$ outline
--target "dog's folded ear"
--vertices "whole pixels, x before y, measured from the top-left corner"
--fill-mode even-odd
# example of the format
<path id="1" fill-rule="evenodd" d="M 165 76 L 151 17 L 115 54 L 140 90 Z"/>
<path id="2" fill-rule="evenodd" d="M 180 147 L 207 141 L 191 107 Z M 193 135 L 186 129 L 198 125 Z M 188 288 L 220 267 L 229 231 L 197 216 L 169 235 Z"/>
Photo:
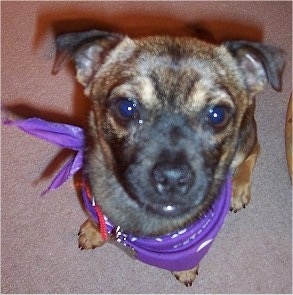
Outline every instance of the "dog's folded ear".
<path id="1" fill-rule="evenodd" d="M 278 48 L 255 42 L 243 41 L 228 41 L 224 43 L 224 45 L 236 60 L 243 76 L 248 90 L 253 96 L 263 90 L 268 81 L 274 89 L 281 92 L 282 84 L 281 78 L 285 65 L 285 52 Z"/>
<path id="2" fill-rule="evenodd" d="M 125 37 L 119 34 L 97 30 L 91 30 L 89 31 L 69 33 L 60 35 L 56 38 L 56 56 L 52 72 L 53 74 L 57 74 L 63 65 L 68 61 L 72 59 L 75 61 L 77 79 L 83 86 L 87 86 L 89 82 L 100 66 L 109 52 Z"/>

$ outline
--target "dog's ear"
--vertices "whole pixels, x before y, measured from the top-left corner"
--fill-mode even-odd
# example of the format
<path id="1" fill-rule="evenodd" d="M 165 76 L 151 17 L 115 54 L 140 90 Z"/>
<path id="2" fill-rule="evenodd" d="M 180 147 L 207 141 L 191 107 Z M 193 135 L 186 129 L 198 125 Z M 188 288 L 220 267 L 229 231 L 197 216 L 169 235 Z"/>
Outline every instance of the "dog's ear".
<path id="1" fill-rule="evenodd" d="M 263 90 L 268 81 L 274 89 L 281 92 L 282 84 L 281 78 L 285 65 L 285 52 L 278 48 L 254 42 L 244 41 L 228 41 L 224 43 L 224 45 L 236 60 L 244 77 L 247 88 L 251 95 L 254 95 Z"/>
<path id="2" fill-rule="evenodd" d="M 63 65 L 68 61 L 72 59 L 75 61 L 77 79 L 82 85 L 86 87 L 95 73 L 97 71 L 107 55 L 124 37 L 123 35 L 97 30 L 91 30 L 89 31 L 69 33 L 60 35 L 56 38 L 56 56 L 52 72 L 53 74 L 57 74 Z"/>

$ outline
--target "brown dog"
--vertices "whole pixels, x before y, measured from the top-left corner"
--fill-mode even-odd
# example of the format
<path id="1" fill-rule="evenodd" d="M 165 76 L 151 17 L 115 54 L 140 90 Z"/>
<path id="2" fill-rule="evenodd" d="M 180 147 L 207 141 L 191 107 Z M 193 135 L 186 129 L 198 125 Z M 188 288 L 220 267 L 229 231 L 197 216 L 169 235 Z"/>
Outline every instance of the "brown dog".
<path id="1" fill-rule="evenodd" d="M 92 109 L 89 115 L 89 126 L 84 173 L 93 197 L 106 217 L 125 232 L 138 236 L 155 237 L 182 229 L 203 216 L 215 201 L 228 174 L 233 175 L 233 196 L 230 209 L 236 211 L 249 204 L 252 172 L 259 152 L 254 114 L 255 103 L 254 98 L 269 82 L 275 90 L 281 90 L 281 75 L 284 68 L 284 52 L 274 47 L 246 41 L 230 41 L 218 46 L 189 37 L 156 36 L 134 39 L 119 34 L 95 30 L 85 32 L 65 34 L 57 38 L 57 57 L 54 68 L 55 74 L 67 59 L 72 58 L 75 62 L 78 81 L 85 87 L 85 94 L 92 100 Z M 91 249 L 104 244 L 99 227 L 94 220 L 88 219 L 81 227 L 79 234 L 79 244 L 82 249 Z M 177 279 L 187 285 L 191 285 L 197 274 L 198 265 L 190 269 L 173 272 Z"/>

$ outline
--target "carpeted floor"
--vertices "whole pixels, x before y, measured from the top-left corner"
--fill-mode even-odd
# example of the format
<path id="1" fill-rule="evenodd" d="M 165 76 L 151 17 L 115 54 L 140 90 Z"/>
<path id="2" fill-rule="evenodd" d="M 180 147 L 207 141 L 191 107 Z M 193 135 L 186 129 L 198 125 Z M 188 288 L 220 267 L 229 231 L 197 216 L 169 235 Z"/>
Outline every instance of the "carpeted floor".
<path id="1" fill-rule="evenodd" d="M 292 42 L 292 3 L 279 1 L 267 2 L 208 2 L 158 2 L 53 2 L 11 2 L 1 1 L 1 70 L 2 106 L 24 116 L 37 116 L 50 120 L 85 125 L 88 102 L 83 96 L 81 87 L 74 81 L 72 71 L 66 68 L 56 76 L 51 75 L 54 53 L 53 27 L 60 32 L 82 28 L 90 24 L 121 30 L 133 36 L 154 33 L 192 34 L 195 23 L 203 24 L 213 32 L 217 39 L 234 38 L 246 38 L 252 40 L 261 40 L 285 49 L 288 53 L 288 62 L 284 75 L 283 91 L 277 94 L 270 87 L 258 97 L 256 114 L 262 152 L 258 160 L 253 179 L 253 198 L 250 206 L 236 214 L 229 213 L 225 225 L 209 253 L 201 264 L 199 276 L 191 289 L 181 285 L 167 272 L 132 260 L 117 248 L 110 244 L 92 251 L 80 251 L 77 246 L 77 234 L 80 224 L 87 218 L 81 207 L 72 181 L 45 197 L 38 197 L 49 183 L 60 163 L 67 154 L 60 149 L 23 133 L 15 128 L 2 126 L 1 175 L 2 184 L 1 211 L 1 293 L 194 293 L 292 293 L 292 201 L 291 184 L 287 169 L 284 142 L 284 128 L 287 105 L 292 88 L 291 46 Z"/>

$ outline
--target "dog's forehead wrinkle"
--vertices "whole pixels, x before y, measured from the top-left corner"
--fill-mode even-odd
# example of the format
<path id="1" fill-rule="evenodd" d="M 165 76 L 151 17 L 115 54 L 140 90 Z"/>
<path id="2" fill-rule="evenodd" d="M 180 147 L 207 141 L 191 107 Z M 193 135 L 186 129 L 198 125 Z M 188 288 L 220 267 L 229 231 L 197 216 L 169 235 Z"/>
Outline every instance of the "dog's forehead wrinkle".
<path id="1" fill-rule="evenodd" d="M 168 106 L 169 107 L 173 106 L 175 110 L 180 110 L 184 104 L 188 97 L 191 90 L 193 89 L 194 85 L 199 79 L 199 75 L 195 71 L 183 69 L 177 69 L 176 71 L 167 67 L 163 67 L 159 68 L 153 69 L 149 76 L 151 82 L 153 87 L 153 91 L 157 99 L 161 102 L 164 107 Z"/>

